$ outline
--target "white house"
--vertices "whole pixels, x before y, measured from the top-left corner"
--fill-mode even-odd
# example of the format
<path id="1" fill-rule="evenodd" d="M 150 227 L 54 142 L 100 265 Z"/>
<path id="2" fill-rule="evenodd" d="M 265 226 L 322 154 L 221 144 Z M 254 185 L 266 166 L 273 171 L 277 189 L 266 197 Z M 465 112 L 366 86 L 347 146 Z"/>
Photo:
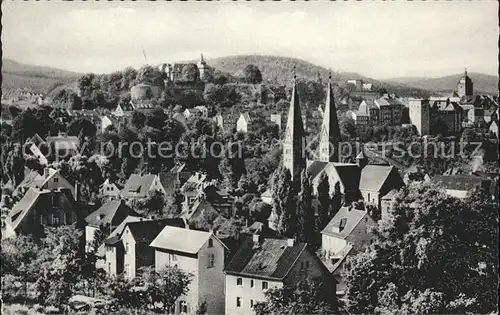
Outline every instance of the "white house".
<path id="1" fill-rule="evenodd" d="M 100 190 L 100 194 L 107 197 L 114 198 L 118 198 L 120 195 L 120 190 L 116 184 L 109 181 L 109 179 L 106 179 L 104 183 L 101 185 Z"/>
<path id="2" fill-rule="evenodd" d="M 237 132 L 242 132 L 246 133 L 250 131 L 251 131 L 251 118 L 249 113 L 241 113 L 236 123 L 236 128 Z"/>
<path id="3" fill-rule="evenodd" d="M 177 267 L 192 274 L 193 278 L 189 286 L 189 290 L 187 294 L 179 298 L 175 306 L 175 314 L 183 313 L 194 314 L 202 303 L 206 302 L 206 310 L 207 314 L 224 314 L 225 307 L 224 286 L 224 273 L 223 273 L 225 253 L 227 247 L 211 232 L 198 231 L 170 226 L 166 226 L 155 239 L 151 242 L 150 246 L 155 249 L 155 269 L 160 270 L 168 266 Z"/>
<path id="4" fill-rule="evenodd" d="M 356 209 L 353 205 L 342 207 L 335 215 L 321 233 L 322 235 L 322 249 L 327 257 L 340 257 L 348 245 L 353 245 L 355 250 L 359 250 L 371 243 L 372 237 L 372 233 L 370 227 L 374 226 L 375 222 L 365 210 Z"/>
<path id="5" fill-rule="evenodd" d="M 225 314 L 254 314 L 253 307 L 256 303 L 265 301 L 265 292 L 271 288 L 280 288 L 284 285 L 292 286 L 302 280 L 319 278 L 328 279 L 331 275 L 324 265 L 312 250 L 304 243 L 297 243 L 292 239 L 285 239 L 263 238 L 258 235 L 254 235 L 245 240 L 233 257 L 225 269 L 225 299 L 226 303 Z"/>
<path id="6" fill-rule="evenodd" d="M 132 174 L 127 181 L 124 188 L 122 189 L 121 194 L 122 197 L 128 199 L 141 199 L 146 198 L 155 191 L 158 191 L 165 195 L 167 194 L 162 184 L 158 175 L 150 174 L 142 175 L 136 174 Z"/>

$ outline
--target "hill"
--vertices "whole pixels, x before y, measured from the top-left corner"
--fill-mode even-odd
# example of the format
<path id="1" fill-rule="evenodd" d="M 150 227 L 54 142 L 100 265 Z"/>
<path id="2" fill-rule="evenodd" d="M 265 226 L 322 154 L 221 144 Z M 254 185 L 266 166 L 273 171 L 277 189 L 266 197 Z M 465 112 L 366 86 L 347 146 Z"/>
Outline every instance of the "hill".
<path id="1" fill-rule="evenodd" d="M 384 81 L 395 83 L 400 83 L 417 88 L 438 92 L 450 92 L 456 89 L 457 84 L 459 80 L 463 75 L 463 73 L 456 74 L 442 77 L 433 78 L 421 77 L 405 77 L 388 79 Z M 496 76 L 479 73 L 469 72 L 468 75 L 473 81 L 473 87 L 475 92 L 489 94 L 498 94 L 498 77 Z"/>
<path id="2" fill-rule="evenodd" d="M 48 67 L 23 64 L 9 59 L 2 59 L 2 92 L 6 94 L 13 90 L 21 88 L 25 88 L 35 91 L 33 92 L 47 93 L 59 86 L 67 84 L 73 84 L 76 80 L 82 74 L 74 72 Z"/>
<path id="3" fill-rule="evenodd" d="M 256 65 L 261 71 L 264 80 L 276 81 L 282 84 L 289 82 L 292 77 L 293 67 L 295 66 L 298 79 L 316 80 L 319 73 L 324 82 L 328 78 L 329 70 L 321 66 L 316 65 L 306 61 L 289 57 L 262 55 L 240 55 L 236 56 L 221 57 L 208 60 L 208 64 L 220 71 L 235 75 L 247 65 L 252 64 Z M 357 73 L 349 72 L 338 72 L 332 71 L 332 79 L 340 83 L 344 83 L 350 79 L 361 79 L 367 82 L 373 83 L 374 87 L 385 88 L 389 91 L 401 95 L 405 95 L 427 96 L 429 92 L 421 89 L 409 86 L 400 82 L 390 82 L 377 80 L 369 78 Z"/>

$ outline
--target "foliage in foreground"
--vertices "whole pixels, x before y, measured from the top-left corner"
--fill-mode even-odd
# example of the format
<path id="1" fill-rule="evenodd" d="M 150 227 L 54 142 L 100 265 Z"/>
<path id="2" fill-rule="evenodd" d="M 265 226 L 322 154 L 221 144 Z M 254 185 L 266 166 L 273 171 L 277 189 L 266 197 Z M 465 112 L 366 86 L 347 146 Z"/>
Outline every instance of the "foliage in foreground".
<path id="1" fill-rule="evenodd" d="M 495 310 L 497 298 L 498 250 L 498 201 L 493 201 L 490 195 L 479 190 L 475 191 L 465 200 L 459 200 L 448 195 L 438 188 L 429 184 L 415 184 L 404 189 L 396 198 L 395 205 L 388 218 L 381 221 L 375 240 L 368 250 L 349 260 L 346 275 L 348 308 L 350 313 L 400 314 L 487 313 Z"/>

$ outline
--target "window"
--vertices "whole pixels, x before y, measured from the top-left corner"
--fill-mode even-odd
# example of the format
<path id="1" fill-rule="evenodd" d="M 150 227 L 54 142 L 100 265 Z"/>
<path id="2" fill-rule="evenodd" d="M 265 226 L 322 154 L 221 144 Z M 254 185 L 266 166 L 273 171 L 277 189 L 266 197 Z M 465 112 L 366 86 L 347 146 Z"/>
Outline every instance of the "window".
<path id="1" fill-rule="evenodd" d="M 58 183 L 59 178 L 58 177 L 54 177 L 53 181 L 54 179 L 54 183 Z"/>
<path id="2" fill-rule="evenodd" d="M 268 288 L 268 282 L 267 281 L 263 281 L 262 284 L 262 290 L 267 290 Z"/>
<path id="3" fill-rule="evenodd" d="M 251 299 L 250 302 L 250 307 L 253 307 L 254 305 L 253 299 Z"/>
<path id="4" fill-rule="evenodd" d="M 180 301 L 179 305 L 179 309 L 180 313 L 187 313 L 187 303 L 184 301 Z"/>
<path id="5" fill-rule="evenodd" d="M 177 261 L 177 258 L 175 254 L 169 254 L 169 260 L 172 261 Z"/>
<path id="6" fill-rule="evenodd" d="M 129 243 L 126 243 L 125 246 L 125 253 L 128 253 L 129 251 Z"/>
<path id="7" fill-rule="evenodd" d="M 240 308 L 242 304 L 242 299 L 241 297 L 237 297 L 236 300 L 236 307 Z"/>
<path id="8" fill-rule="evenodd" d="M 250 280 L 250 287 L 253 288 L 254 286 L 254 280 L 252 280 L 254 279 Z"/>
<path id="9" fill-rule="evenodd" d="M 130 276 L 131 275 L 130 272 L 130 266 L 129 264 L 125 264 L 125 272 L 126 276 Z"/>
<path id="10" fill-rule="evenodd" d="M 213 268 L 215 264 L 215 255 L 212 253 L 211 252 L 208 256 L 208 268 Z"/>
<path id="11" fill-rule="evenodd" d="M 211 237 L 208 241 L 208 247 L 211 247 L 209 248 L 213 247 L 213 240 Z"/>
<path id="12" fill-rule="evenodd" d="M 111 273 L 111 263 L 108 263 L 108 273 Z"/>
<path id="13" fill-rule="evenodd" d="M 242 286 L 243 284 L 242 278 L 237 278 L 237 286 Z"/>

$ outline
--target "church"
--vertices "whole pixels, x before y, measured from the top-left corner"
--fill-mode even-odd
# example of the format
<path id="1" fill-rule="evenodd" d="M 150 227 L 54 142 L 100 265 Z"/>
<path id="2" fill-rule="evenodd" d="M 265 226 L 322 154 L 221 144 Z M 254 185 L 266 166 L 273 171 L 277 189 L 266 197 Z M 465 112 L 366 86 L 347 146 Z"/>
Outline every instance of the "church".
<path id="1" fill-rule="evenodd" d="M 362 200 L 366 204 L 371 204 L 381 209 L 383 216 L 388 204 L 382 202 L 385 196 L 390 195 L 401 188 L 404 183 L 396 167 L 389 165 L 381 165 L 369 164 L 369 160 L 363 150 L 356 156 L 356 163 L 339 163 L 339 152 L 338 148 L 341 143 L 341 136 L 331 81 L 331 76 L 328 84 L 319 144 L 319 152 L 317 160 L 308 160 L 304 151 L 303 140 L 305 136 L 298 93 L 296 85 L 296 78 L 294 74 L 294 79 L 288 117 L 283 146 L 283 166 L 290 171 L 293 182 L 300 182 L 300 174 L 305 168 L 311 177 L 313 186 L 313 194 L 317 196 L 317 188 L 321 177 L 324 172 L 329 179 L 330 194 L 333 194 L 336 183 L 339 183 L 343 204 L 349 204 L 353 202 Z M 274 212 L 269 219 L 269 224 L 273 229 L 277 220 Z"/>

